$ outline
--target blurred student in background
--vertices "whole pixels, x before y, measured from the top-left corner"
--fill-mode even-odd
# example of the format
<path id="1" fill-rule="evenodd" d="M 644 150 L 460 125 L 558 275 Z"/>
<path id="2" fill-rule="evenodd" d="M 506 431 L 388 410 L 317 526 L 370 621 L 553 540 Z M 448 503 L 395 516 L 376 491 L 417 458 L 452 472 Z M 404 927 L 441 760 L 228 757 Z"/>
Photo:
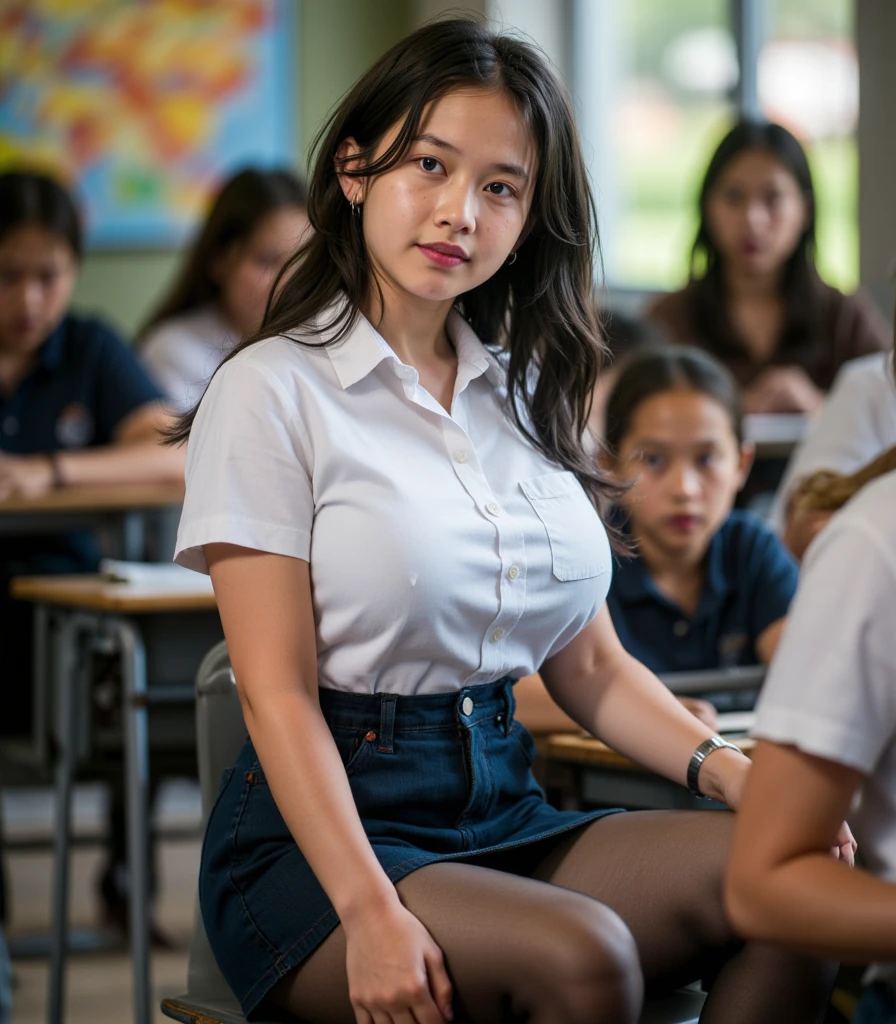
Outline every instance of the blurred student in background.
<path id="1" fill-rule="evenodd" d="M 72 314 L 68 309 L 82 256 L 82 233 L 76 206 L 67 191 L 50 177 L 28 172 L 0 173 L 0 500 L 15 494 L 33 496 L 68 485 L 182 481 L 184 453 L 159 446 L 159 430 L 171 422 L 161 403 L 161 394 L 118 334 L 100 319 Z M 9 598 L 9 579 L 22 574 L 94 572 L 101 556 L 97 539 L 90 531 L 0 538 L 0 647 L 3 657 L 0 697 L 0 734 L 27 735 L 32 727 L 32 606 Z M 0 885 L 0 920 L 2 916 L 2 889 Z"/>
<path id="2" fill-rule="evenodd" d="M 816 206 L 810 169 L 803 149 L 792 134 L 777 124 L 742 121 L 725 136 L 710 161 L 700 193 L 700 224 L 692 251 L 690 279 L 685 289 L 657 298 L 646 315 L 681 343 L 698 345 L 716 356 L 730 369 L 743 389 L 743 410 L 753 413 L 813 413 L 820 405 L 840 366 L 849 359 L 888 348 L 890 334 L 873 304 L 861 294 L 847 296 L 821 281 L 814 264 Z"/>
<path id="3" fill-rule="evenodd" d="M 307 193 L 304 183 L 291 171 L 248 168 L 231 177 L 222 187 L 174 283 L 141 332 L 138 352 L 148 371 L 178 411 L 185 411 L 196 404 L 215 369 L 239 339 L 260 325 L 270 291 L 279 271 L 310 228 L 306 210 Z"/>
<path id="4" fill-rule="evenodd" d="M 631 486 L 619 500 L 635 555 L 618 560 L 607 601 L 618 635 L 628 651 L 657 673 L 688 672 L 768 663 L 774 653 L 797 580 L 796 564 L 775 535 L 750 513 L 733 510 L 734 500 L 752 464 L 753 448 L 743 441 L 738 388 L 730 374 L 713 358 L 696 348 L 669 346 L 636 352 L 620 366 L 607 403 L 605 437 L 616 479 Z M 703 702 L 684 702 L 712 725 L 715 711 Z"/>

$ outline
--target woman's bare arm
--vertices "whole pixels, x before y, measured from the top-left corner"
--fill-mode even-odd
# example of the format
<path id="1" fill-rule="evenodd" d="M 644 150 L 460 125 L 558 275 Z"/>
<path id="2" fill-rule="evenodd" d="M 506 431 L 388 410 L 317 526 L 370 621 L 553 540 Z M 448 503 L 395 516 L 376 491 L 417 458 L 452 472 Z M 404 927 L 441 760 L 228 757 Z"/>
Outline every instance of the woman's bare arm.
<path id="1" fill-rule="evenodd" d="M 754 765 L 738 816 L 725 888 L 726 908 L 736 929 L 747 938 L 785 944 L 818 956 L 858 962 L 876 959 L 896 961 L 896 887 L 831 858 L 829 849 L 837 844 L 838 829 L 864 776 L 849 767 L 804 753 L 793 747 L 761 741 L 753 755 Z"/>
<path id="2" fill-rule="evenodd" d="M 582 727 L 627 756 L 673 781 L 685 784 L 689 759 L 698 745 L 715 733 L 689 713 L 654 674 L 625 651 L 615 631 L 606 605 L 593 621 L 542 667 L 541 674 L 548 689 L 561 708 Z M 701 766 L 698 783 L 702 792 L 736 807 L 749 765 L 747 758 L 735 751 L 724 749 L 714 752 Z"/>

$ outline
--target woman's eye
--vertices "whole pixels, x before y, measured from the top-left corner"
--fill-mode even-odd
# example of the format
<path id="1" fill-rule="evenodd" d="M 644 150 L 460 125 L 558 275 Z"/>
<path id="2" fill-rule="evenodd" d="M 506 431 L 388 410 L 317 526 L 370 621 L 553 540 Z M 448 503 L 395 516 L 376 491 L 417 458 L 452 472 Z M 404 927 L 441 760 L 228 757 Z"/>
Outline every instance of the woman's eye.
<path id="1" fill-rule="evenodd" d="M 660 469 L 664 463 L 664 459 L 662 455 L 654 453 L 641 453 L 641 462 L 650 469 Z"/>
<path id="2" fill-rule="evenodd" d="M 510 186 L 505 183 L 499 182 L 493 182 L 486 186 L 486 191 L 489 191 L 493 195 L 500 197 L 509 197 L 515 194 L 514 190 Z"/>
<path id="3" fill-rule="evenodd" d="M 712 452 L 706 452 L 697 457 L 697 463 L 700 468 L 708 468 L 714 465 L 716 461 L 716 453 Z"/>
<path id="4" fill-rule="evenodd" d="M 433 173 L 444 169 L 440 161 L 431 157 L 421 157 L 418 161 L 422 169 L 428 173 Z"/>

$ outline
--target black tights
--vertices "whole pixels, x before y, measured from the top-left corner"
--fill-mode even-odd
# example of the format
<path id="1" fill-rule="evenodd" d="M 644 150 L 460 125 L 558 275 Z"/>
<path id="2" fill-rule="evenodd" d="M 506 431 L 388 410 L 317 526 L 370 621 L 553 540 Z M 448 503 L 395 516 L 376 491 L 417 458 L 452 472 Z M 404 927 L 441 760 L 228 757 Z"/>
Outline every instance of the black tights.
<path id="1" fill-rule="evenodd" d="M 535 1024 L 635 1024 L 644 990 L 660 992 L 706 976 L 715 978 L 701 1017 L 702 1024 L 815 1024 L 822 1020 L 836 971 L 833 965 L 757 944 L 740 944 L 730 929 L 722 911 L 722 879 L 733 818 L 729 813 L 660 811 L 612 815 L 571 834 L 522 875 L 481 865 L 447 862 L 423 867 L 396 885 L 403 904 L 422 921 L 442 949 L 454 988 L 455 1020 L 475 1023 L 525 1021 Z M 344 932 L 338 927 L 299 969 L 276 986 L 270 997 L 293 1014 L 316 1024 L 353 1024 L 355 1018 L 348 998 Z"/>

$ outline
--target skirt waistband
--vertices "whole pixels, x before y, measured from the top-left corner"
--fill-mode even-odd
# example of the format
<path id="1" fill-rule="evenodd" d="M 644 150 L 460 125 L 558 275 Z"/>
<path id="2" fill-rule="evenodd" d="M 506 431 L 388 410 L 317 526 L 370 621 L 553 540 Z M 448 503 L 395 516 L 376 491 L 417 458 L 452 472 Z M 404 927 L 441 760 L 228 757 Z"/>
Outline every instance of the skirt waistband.
<path id="1" fill-rule="evenodd" d="M 473 685 L 451 692 L 411 696 L 388 693 L 369 695 L 325 689 L 318 690 L 322 713 L 331 728 L 373 729 L 378 732 L 381 746 L 391 747 L 391 738 L 396 734 L 412 731 L 456 729 L 458 725 L 472 726 L 482 719 L 504 716 L 507 729 L 512 722 L 515 705 L 512 688 L 516 680 L 510 676 L 491 683 Z"/>

